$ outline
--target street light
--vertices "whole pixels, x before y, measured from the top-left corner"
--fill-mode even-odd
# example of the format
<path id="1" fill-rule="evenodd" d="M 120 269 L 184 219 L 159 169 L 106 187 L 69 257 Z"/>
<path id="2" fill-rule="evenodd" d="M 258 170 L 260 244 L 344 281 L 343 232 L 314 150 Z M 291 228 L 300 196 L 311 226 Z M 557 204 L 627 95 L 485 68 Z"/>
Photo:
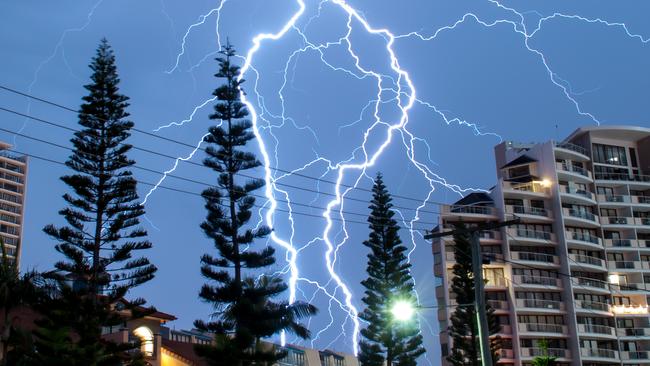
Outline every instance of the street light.
<path id="1" fill-rule="evenodd" d="M 403 300 L 397 300 L 393 305 L 391 309 L 391 313 L 396 320 L 403 322 L 408 321 L 412 319 L 415 313 L 415 308 L 411 302 Z"/>

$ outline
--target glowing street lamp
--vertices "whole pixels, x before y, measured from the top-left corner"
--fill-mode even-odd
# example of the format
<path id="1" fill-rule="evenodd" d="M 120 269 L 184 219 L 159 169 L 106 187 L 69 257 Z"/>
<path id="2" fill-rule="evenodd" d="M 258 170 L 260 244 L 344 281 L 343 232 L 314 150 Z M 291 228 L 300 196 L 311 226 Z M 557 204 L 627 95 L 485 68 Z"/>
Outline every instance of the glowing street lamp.
<path id="1" fill-rule="evenodd" d="M 403 322 L 411 320 L 414 316 L 416 310 L 412 303 L 408 301 L 402 300 L 398 300 L 392 305 L 391 312 L 395 320 Z"/>

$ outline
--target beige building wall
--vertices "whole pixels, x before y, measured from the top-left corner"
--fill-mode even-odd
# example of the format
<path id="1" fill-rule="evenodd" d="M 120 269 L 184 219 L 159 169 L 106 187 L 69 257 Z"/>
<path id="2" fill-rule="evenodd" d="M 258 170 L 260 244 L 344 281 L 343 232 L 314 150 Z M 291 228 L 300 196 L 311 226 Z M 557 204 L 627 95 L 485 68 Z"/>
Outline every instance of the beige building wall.
<path id="1" fill-rule="evenodd" d="M 10 152 L 11 145 L 0 141 L 0 236 L 5 244 L 5 248 L 8 258 L 15 261 L 19 267 L 22 246 L 26 182 L 27 172 L 27 158 Z"/>

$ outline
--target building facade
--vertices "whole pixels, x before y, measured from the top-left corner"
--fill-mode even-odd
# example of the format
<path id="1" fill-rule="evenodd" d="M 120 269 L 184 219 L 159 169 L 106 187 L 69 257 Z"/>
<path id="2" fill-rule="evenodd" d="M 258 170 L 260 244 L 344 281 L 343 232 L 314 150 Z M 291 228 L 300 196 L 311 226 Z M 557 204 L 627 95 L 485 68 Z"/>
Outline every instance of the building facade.
<path id="1" fill-rule="evenodd" d="M 468 224 L 501 221 L 518 217 L 521 223 L 495 231 L 481 232 L 481 249 L 487 262 L 483 268 L 487 301 L 499 319 L 504 346 L 500 353 L 500 364 L 530 365 L 535 356 L 543 355 L 542 342 L 547 344 L 549 355 L 557 357 L 558 365 L 646 365 L 650 365 L 650 318 L 648 307 L 650 300 L 650 129 L 637 127 L 602 126 L 578 129 L 562 142 L 527 144 L 505 142 L 494 147 L 498 182 L 487 194 L 479 193 L 471 194 L 454 204 L 441 207 L 440 229 L 447 229 L 460 220 Z M 455 305 L 450 289 L 454 258 L 453 238 L 446 237 L 434 240 L 434 272 L 442 281 L 435 291 L 439 304 Z M 453 309 L 442 307 L 439 312 L 443 364 L 453 345 L 447 331 Z"/>
<path id="2" fill-rule="evenodd" d="M 9 260 L 16 263 L 19 267 L 22 243 L 22 231 L 24 215 L 25 193 L 27 170 L 27 157 L 15 154 L 10 151 L 11 145 L 0 142 L 0 236 L 4 245 L 5 252 Z"/>

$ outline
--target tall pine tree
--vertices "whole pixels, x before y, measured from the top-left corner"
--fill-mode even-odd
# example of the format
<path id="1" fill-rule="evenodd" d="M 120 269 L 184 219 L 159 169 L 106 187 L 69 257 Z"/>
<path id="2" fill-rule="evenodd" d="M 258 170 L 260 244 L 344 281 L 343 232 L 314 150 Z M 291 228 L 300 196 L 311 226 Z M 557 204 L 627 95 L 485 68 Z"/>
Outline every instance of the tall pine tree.
<path id="1" fill-rule="evenodd" d="M 410 272 L 411 264 L 407 262 L 405 253 L 407 249 L 402 243 L 398 234 L 399 226 L 393 218 L 392 199 L 383 182 L 381 174 L 377 174 L 373 188 L 373 198 L 370 205 L 371 213 L 368 220 L 371 231 L 368 239 L 363 244 L 372 250 L 368 256 L 368 278 L 361 283 L 366 289 L 362 300 L 367 306 L 359 316 L 369 324 L 361 332 L 363 339 L 360 343 L 359 361 L 362 366 L 416 366 L 417 358 L 425 352 L 416 319 L 408 321 L 399 321 L 393 318 L 391 311 L 392 305 L 397 301 L 406 301 L 416 306 L 417 302 L 414 291 L 414 285 Z"/>
<path id="2" fill-rule="evenodd" d="M 127 119 L 128 97 L 119 93 L 119 83 L 114 54 L 107 41 L 103 38 L 90 65 L 92 72 L 91 83 L 85 86 L 88 91 L 79 113 L 79 123 L 83 129 L 75 133 L 71 141 L 75 149 L 66 164 L 75 174 L 62 176 L 61 180 L 73 191 L 62 196 L 69 206 L 58 212 L 68 224 L 60 227 L 48 224 L 43 231 L 57 241 L 55 249 L 65 257 L 56 264 L 52 276 L 56 280 L 58 293 L 41 309 L 45 316 L 37 333 L 37 351 L 45 364 L 104 365 L 128 358 L 125 352 L 135 346 L 110 342 L 102 338 L 102 327 L 116 327 L 130 319 L 144 315 L 142 311 L 143 299 L 126 302 L 121 300 L 131 289 L 153 278 L 156 268 L 146 257 L 136 257 L 137 253 L 152 247 L 145 230 L 140 227 L 139 217 L 144 214 L 144 207 L 138 200 L 136 181 L 128 169 L 135 162 L 126 156 L 132 146 L 127 143 L 133 123 Z"/>
<path id="3" fill-rule="evenodd" d="M 283 357 L 285 353 L 269 347 L 262 346 L 261 339 L 276 335 L 282 331 L 287 331 L 303 338 L 309 338 L 309 331 L 297 321 L 316 313 L 316 307 L 300 302 L 289 304 L 285 301 L 272 301 L 288 288 L 280 277 L 264 275 L 263 270 L 275 263 L 274 249 L 269 246 L 260 250 L 253 250 L 254 241 L 266 238 L 271 232 L 270 228 L 263 226 L 251 227 L 249 223 L 256 200 L 251 193 L 263 187 L 265 183 L 263 179 L 252 179 L 244 181 L 237 176 L 241 172 L 257 168 L 261 165 L 254 154 L 243 149 L 255 136 L 251 130 L 253 124 L 246 118 L 249 112 L 240 99 L 240 90 L 243 80 L 238 80 L 240 68 L 230 62 L 237 52 L 229 43 L 219 52 L 224 56 L 218 58 L 219 70 L 216 77 L 225 79 L 225 83 L 216 89 L 213 94 L 218 100 L 210 119 L 220 121 L 221 125 L 209 127 L 209 135 L 204 139 L 208 144 L 204 165 L 219 173 L 216 185 L 202 192 L 208 214 L 201 226 L 204 232 L 213 242 L 218 255 L 205 254 L 201 259 L 201 274 L 209 280 L 200 291 L 200 298 L 213 305 L 216 317 L 208 322 L 198 320 L 194 323 L 198 329 L 215 334 L 218 341 L 211 345 L 196 345 L 196 351 L 212 365 L 257 365 L 272 364 Z"/>
<path id="4" fill-rule="evenodd" d="M 481 355 L 479 342 L 477 316 L 474 306 L 457 306 L 451 317 L 451 324 L 449 331 L 453 341 L 452 351 L 447 358 L 452 365 L 459 366 L 481 366 Z M 454 243 L 455 263 L 453 267 L 453 277 L 451 285 L 451 290 L 455 297 L 457 304 L 464 305 L 474 304 L 475 298 L 475 287 L 473 275 L 470 238 L 468 232 L 463 232 L 466 228 L 465 224 L 461 222 L 455 225 Z M 498 359 L 498 351 L 501 347 L 501 339 L 497 336 L 491 336 L 499 332 L 500 326 L 492 308 L 486 305 L 490 338 L 490 348 L 494 364 Z"/>

